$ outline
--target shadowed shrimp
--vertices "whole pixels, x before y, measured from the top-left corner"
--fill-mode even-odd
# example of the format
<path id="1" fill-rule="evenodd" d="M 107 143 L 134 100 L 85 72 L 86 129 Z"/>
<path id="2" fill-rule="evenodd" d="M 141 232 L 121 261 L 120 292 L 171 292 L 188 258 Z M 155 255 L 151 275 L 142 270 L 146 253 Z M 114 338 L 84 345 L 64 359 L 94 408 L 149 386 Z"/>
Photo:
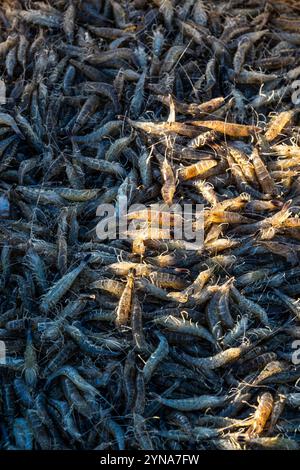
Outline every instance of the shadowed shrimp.
<path id="1" fill-rule="evenodd" d="M 78 267 L 66 274 L 53 285 L 46 293 L 42 298 L 41 309 L 43 312 L 47 312 L 54 306 L 58 303 L 61 298 L 70 288 L 76 279 L 87 265 L 88 260 L 89 256 L 80 263 Z"/>

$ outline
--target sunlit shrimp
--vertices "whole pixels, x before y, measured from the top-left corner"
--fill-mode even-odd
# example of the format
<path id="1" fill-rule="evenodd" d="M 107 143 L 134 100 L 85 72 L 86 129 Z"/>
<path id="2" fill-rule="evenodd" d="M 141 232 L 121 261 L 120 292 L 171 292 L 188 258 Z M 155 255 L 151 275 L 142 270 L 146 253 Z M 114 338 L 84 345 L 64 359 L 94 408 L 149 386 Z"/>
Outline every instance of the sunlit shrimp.
<path id="1" fill-rule="evenodd" d="M 248 433 L 250 436 L 253 435 L 259 436 L 263 432 L 267 422 L 272 412 L 273 406 L 273 397 L 268 391 L 259 398 L 257 410 L 256 408 L 253 418 L 253 422 L 249 428 Z"/>
<path id="2" fill-rule="evenodd" d="M 116 325 L 119 326 L 126 324 L 128 321 L 132 307 L 132 301 L 134 286 L 135 271 L 133 269 L 128 272 L 127 278 L 127 282 L 123 292 L 120 298 L 116 313 Z"/>

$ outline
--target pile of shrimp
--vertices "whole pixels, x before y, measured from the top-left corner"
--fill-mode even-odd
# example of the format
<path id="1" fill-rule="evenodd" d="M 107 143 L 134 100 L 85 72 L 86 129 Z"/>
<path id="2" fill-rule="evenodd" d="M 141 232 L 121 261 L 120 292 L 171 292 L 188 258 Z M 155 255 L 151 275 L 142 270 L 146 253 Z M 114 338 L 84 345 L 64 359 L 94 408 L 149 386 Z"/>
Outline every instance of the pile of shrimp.
<path id="1" fill-rule="evenodd" d="M 299 449 L 300 310 L 300 217 L 300 145 L 299 141 L 300 65 L 300 8 L 297 1 L 269 0 L 48 0 L 2 0 L 0 7 L 0 404 L 0 448 L 6 450 L 94 449 L 98 450 Z M 185 215 L 171 212 L 169 232 L 161 222 L 173 205 L 202 207 L 202 219 L 191 221 L 195 232 L 202 235 L 202 242 L 195 244 L 174 236 L 176 221 L 185 222 Z M 99 229 L 108 204 L 120 215 L 124 196 L 131 208 L 125 237 L 99 237 Z M 150 209 L 155 203 L 159 225 L 149 232 Z"/>

